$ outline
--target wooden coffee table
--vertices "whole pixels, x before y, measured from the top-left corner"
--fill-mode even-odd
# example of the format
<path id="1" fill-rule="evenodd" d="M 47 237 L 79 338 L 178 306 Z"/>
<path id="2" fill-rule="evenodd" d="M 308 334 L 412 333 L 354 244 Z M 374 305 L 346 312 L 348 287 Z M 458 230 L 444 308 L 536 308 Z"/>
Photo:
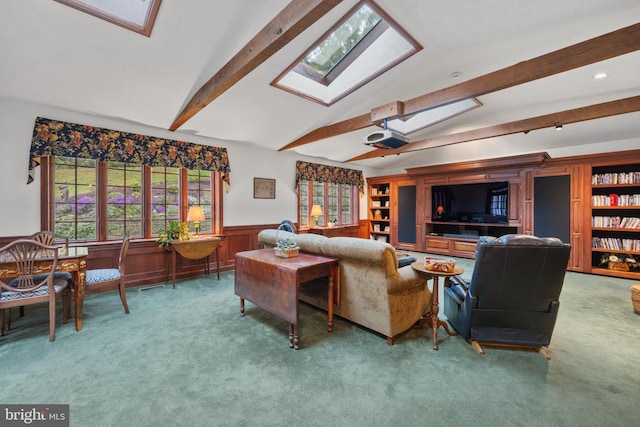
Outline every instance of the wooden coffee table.
<path id="1" fill-rule="evenodd" d="M 324 277 L 329 277 L 328 302 L 328 331 L 332 333 L 333 323 L 333 310 L 334 302 L 339 294 L 339 259 L 331 258 L 302 253 L 295 257 L 287 258 L 276 257 L 274 248 L 235 253 L 235 294 L 240 297 L 240 307 L 241 317 L 245 314 L 244 303 L 245 299 L 289 322 L 289 339 L 290 347 L 298 350 L 300 339 L 298 291 L 301 283 Z"/>
<path id="2" fill-rule="evenodd" d="M 439 285 L 438 281 L 439 277 L 447 277 L 456 276 L 461 274 L 465 271 L 459 267 L 455 267 L 453 272 L 446 272 L 427 270 L 424 261 L 417 261 L 411 264 L 411 267 L 418 272 L 428 274 L 433 277 L 432 305 L 431 312 L 425 317 L 421 323 L 421 325 L 430 321 L 433 331 L 433 346 L 434 350 L 438 350 L 437 333 L 439 327 L 442 326 L 449 335 L 453 336 L 457 335 L 457 332 L 449 330 L 448 324 L 438 318 L 439 306 Z"/>

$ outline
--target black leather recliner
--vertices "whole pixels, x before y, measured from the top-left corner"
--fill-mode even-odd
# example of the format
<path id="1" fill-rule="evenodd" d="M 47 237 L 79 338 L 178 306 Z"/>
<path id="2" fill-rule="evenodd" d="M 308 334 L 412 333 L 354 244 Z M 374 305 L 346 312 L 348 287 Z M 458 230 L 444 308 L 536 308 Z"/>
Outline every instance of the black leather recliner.
<path id="1" fill-rule="evenodd" d="M 555 238 L 541 238 L 533 236 L 511 234 L 498 238 L 487 236 L 479 238 L 471 281 L 467 282 L 458 277 L 453 278 L 445 288 L 444 312 L 449 321 L 462 337 L 470 341 L 479 354 L 484 354 L 480 344 L 534 347 L 545 357 L 549 358 L 546 348 L 549 344 L 559 310 L 559 298 L 569 260 L 570 246 Z"/>

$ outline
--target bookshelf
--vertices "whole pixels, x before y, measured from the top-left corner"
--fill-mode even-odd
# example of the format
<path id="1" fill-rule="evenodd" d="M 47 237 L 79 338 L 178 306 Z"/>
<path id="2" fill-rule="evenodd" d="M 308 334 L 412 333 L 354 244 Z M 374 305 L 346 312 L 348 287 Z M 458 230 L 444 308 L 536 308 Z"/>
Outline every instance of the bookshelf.
<path id="1" fill-rule="evenodd" d="M 591 268 L 592 273 L 640 280 L 640 164 L 623 164 L 621 165 L 593 167 L 591 179 Z M 609 262 L 613 259 L 619 262 Z"/>
<path id="2" fill-rule="evenodd" d="M 370 238 L 374 240 L 378 240 L 391 243 L 391 206 L 392 198 L 390 182 L 380 182 L 374 183 L 370 182 L 368 191 L 369 215 Z"/>

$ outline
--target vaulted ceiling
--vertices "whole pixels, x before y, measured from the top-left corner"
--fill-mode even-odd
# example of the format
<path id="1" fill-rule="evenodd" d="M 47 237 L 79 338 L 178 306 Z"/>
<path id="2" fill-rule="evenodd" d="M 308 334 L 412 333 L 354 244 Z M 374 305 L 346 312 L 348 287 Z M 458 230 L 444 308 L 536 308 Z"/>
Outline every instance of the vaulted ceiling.
<path id="1" fill-rule="evenodd" d="M 420 0 L 377 0 L 380 6 L 424 47 L 421 51 L 328 108 L 274 87 L 269 84 L 358 1 L 243 0 L 163 0 L 150 37 L 146 37 L 53 1 L 9 0 L 0 2 L 0 43 L 3 58 L 0 67 L 0 97 L 48 105 L 173 131 L 177 140 L 193 134 L 212 138 L 212 145 L 248 144 L 274 150 L 288 149 L 307 156 L 388 170 L 447 162 L 545 151 L 567 155 L 640 147 L 640 3 L 636 0 L 575 0 L 551 1 L 489 0 L 481 2 L 428 2 Z M 475 94 L 482 106 L 410 135 L 410 143 L 397 151 L 377 150 L 363 144 L 361 139 L 374 130 L 393 105 L 416 111 Z M 599 81 L 592 78 L 597 72 L 608 72 L 608 77 Z M 267 37 L 274 27 L 286 30 L 274 37 Z M 555 124 L 563 124 L 562 131 L 555 131 Z"/>

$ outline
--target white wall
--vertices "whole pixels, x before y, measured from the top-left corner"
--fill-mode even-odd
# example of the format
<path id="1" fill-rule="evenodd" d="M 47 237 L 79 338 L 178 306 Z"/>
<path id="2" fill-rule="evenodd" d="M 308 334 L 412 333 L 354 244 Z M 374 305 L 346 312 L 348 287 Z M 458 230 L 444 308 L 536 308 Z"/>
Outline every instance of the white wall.
<path id="1" fill-rule="evenodd" d="M 346 167 L 342 164 L 298 155 L 294 152 L 280 152 L 251 147 L 241 143 L 217 140 L 155 128 L 117 119 L 109 119 L 43 105 L 31 104 L 0 98 L 0 187 L 0 235 L 11 236 L 30 234 L 40 228 L 40 168 L 36 168 L 35 181 L 27 186 L 29 153 L 35 117 L 41 116 L 52 119 L 115 129 L 227 148 L 231 167 L 231 187 L 224 197 L 224 226 L 232 226 L 278 223 L 286 218 L 297 222 L 297 194 L 295 188 L 295 161 L 301 160 Z M 253 199 L 253 181 L 254 177 L 276 179 L 276 199 Z M 360 218 L 366 218 L 366 203 L 363 198 L 360 205 Z M 363 169 L 365 177 L 379 175 L 379 171 Z"/>

